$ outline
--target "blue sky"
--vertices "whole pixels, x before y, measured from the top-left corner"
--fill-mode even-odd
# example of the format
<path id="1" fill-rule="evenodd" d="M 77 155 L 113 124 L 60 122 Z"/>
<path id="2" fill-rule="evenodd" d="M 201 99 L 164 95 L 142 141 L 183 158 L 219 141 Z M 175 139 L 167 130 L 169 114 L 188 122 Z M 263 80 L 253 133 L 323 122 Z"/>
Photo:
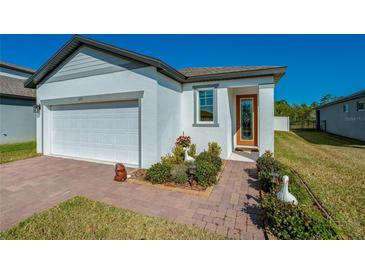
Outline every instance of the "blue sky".
<path id="1" fill-rule="evenodd" d="M 88 37 L 161 59 L 177 69 L 187 67 L 223 66 L 258 65 L 270 65 L 289 66 L 286 74 L 279 83 L 276 90 L 275 100 L 284 99 L 292 103 L 310 103 L 317 101 L 327 93 L 337 96 L 346 95 L 365 89 L 365 35 L 84 35 Z M 0 56 L 1 60 L 30 68 L 37 69 L 53 55 L 72 35 L 1 35 Z"/>

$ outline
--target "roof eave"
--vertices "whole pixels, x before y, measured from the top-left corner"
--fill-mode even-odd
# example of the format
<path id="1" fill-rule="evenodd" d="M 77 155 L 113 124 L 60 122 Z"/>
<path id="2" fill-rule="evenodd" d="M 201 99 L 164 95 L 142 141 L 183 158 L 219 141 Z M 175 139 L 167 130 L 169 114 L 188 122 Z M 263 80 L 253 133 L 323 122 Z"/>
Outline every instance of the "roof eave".
<path id="1" fill-rule="evenodd" d="M 249 71 L 241 72 L 234 72 L 226 73 L 214 74 L 188 77 L 185 81 L 185 83 L 189 83 L 207 81 L 228 80 L 232 79 L 247 78 L 258 77 L 273 76 L 274 78 L 275 83 L 277 83 L 282 77 L 285 73 L 287 67 L 277 67 L 279 68 L 266 69 Z"/>
<path id="2" fill-rule="evenodd" d="M 0 93 L 0 97 L 13 98 L 22 99 L 35 101 L 36 100 L 36 96 L 32 96 L 20 95 L 14 94 Z"/>
<path id="3" fill-rule="evenodd" d="M 334 105 L 341 103 L 347 102 L 347 101 L 359 99 L 365 97 L 365 91 L 359 93 L 358 94 L 347 96 L 343 98 L 327 103 L 322 105 L 320 105 L 314 108 L 315 109 L 317 110 L 322 108 Z"/>
<path id="4" fill-rule="evenodd" d="M 34 70 L 26 68 L 11 64 L 3 62 L 0 62 L 0 67 L 5 67 L 3 68 L 14 70 L 28 74 L 34 74 L 35 72 Z"/>

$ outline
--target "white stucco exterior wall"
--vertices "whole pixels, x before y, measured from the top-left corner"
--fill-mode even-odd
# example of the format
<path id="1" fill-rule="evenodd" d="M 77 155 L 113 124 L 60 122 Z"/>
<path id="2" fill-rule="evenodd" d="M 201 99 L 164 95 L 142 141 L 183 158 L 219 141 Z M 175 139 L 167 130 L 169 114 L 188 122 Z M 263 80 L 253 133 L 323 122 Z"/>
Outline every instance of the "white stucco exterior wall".
<path id="1" fill-rule="evenodd" d="M 157 115 L 158 113 L 157 126 L 158 150 L 159 157 L 171 153 L 173 146 L 174 148 L 175 142 L 177 137 L 182 134 L 182 98 L 182 85 L 179 83 L 163 75 L 158 73 L 157 77 L 158 81 L 157 104 Z"/>
<path id="2" fill-rule="evenodd" d="M 229 150 L 227 142 L 228 140 L 228 132 L 230 132 L 229 105 L 227 90 L 225 87 L 217 87 L 217 112 L 218 118 L 217 120 L 219 127 L 197 127 L 193 126 L 194 122 L 194 97 L 193 86 L 202 85 L 201 83 L 196 83 L 194 84 L 184 84 L 184 89 L 182 101 L 182 130 L 192 138 L 192 142 L 196 144 L 198 153 L 207 150 L 208 142 L 216 142 L 222 147 L 222 157 L 228 158 Z"/>
<path id="3" fill-rule="evenodd" d="M 142 105 L 141 110 L 141 129 L 142 167 L 146 167 L 154 163 L 159 159 L 158 154 L 158 139 L 156 127 L 158 127 L 157 120 L 158 120 L 157 113 L 157 91 L 156 70 L 154 67 L 145 67 L 131 71 L 127 70 L 123 71 L 68 80 L 41 84 L 37 88 L 37 102 L 40 103 L 45 100 L 69 97 L 77 97 L 115 93 L 122 93 L 139 91 L 143 91 Z M 45 135 L 50 131 L 49 119 L 50 113 L 48 106 L 43 106 L 40 114 L 37 118 L 37 151 L 46 154 L 50 154 L 49 139 L 46 135 L 43 141 L 42 130 L 42 118 Z"/>
<path id="4" fill-rule="evenodd" d="M 261 156 L 264 152 L 268 150 L 274 153 L 274 92 L 275 84 L 260 84 L 259 87 L 258 110 L 259 112 L 259 153 Z"/>
<path id="5" fill-rule="evenodd" d="M 155 67 L 136 65 L 108 56 L 87 50 L 82 52 L 81 58 L 74 60 L 72 66 L 65 66 L 70 59 L 46 80 L 37 86 L 37 102 L 42 104 L 42 110 L 37 116 L 37 151 L 46 154 L 50 153 L 50 141 L 51 121 L 50 100 L 65 98 L 67 103 L 67 98 L 80 98 L 81 102 L 85 96 L 99 96 L 111 94 L 131 94 L 137 92 L 144 92 L 140 102 L 140 131 L 141 167 L 146 168 L 160 160 L 161 156 L 170 153 L 177 137 L 183 133 L 192 137 L 192 142 L 196 144 L 198 153 L 207 149 L 208 142 L 216 142 L 222 147 L 222 158 L 229 158 L 235 147 L 236 102 L 234 97 L 238 94 L 258 94 L 258 99 L 259 149 L 261 154 L 268 150 L 274 151 L 274 80 L 272 76 L 182 84 L 158 72 Z M 217 97 L 217 126 L 211 127 L 194 126 L 194 87 L 203 85 L 216 85 Z M 81 65 L 82 60 L 88 60 L 86 64 L 95 64 L 99 67 L 97 71 L 93 66 Z M 77 73 L 72 73 L 73 65 L 77 67 Z M 125 68 L 125 64 L 131 69 Z M 90 57 L 84 59 L 85 55 Z M 81 56 L 76 54 L 72 56 Z"/>

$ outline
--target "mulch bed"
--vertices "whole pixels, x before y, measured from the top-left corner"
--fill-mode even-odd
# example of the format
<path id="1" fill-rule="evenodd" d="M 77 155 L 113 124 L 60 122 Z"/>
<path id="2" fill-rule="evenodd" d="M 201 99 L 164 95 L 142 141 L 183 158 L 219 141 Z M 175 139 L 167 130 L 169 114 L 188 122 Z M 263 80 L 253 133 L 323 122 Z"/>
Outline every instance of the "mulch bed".
<path id="1" fill-rule="evenodd" d="M 195 181 L 188 182 L 184 184 L 178 184 L 172 181 L 170 182 L 163 183 L 162 185 L 170 187 L 184 189 L 198 191 L 204 191 L 208 188 L 205 188 L 197 184 L 198 183 L 194 180 Z M 139 169 L 135 171 L 133 171 L 128 175 L 131 175 L 132 176 L 128 179 L 133 180 L 144 181 L 148 183 L 150 183 L 149 181 L 145 179 L 145 178 L 147 171 L 146 169 Z"/>
<path id="2" fill-rule="evenodd" d="M 145 179 L 146 174 L 147 170 L 145 169 L 137 169 L 127 174 L 131 176 L 127 180 L 127 182 L 132 183 L 143 184 L 175 191 L 198 195 L 209 196 L 213 188 L 213 185 L 207 188 L 201 187 L 203 186 L 198 185 L 196 181 L 191 181 L 184 184 L 178 184 L 174 182 L 168 182 L 161 184 L 153 184 L 149 181 Z M 217 174 L 217 181 L 219 182 L 220 177 L 225 167 L 226 161 L 223 160 L 222 170 Z"/>

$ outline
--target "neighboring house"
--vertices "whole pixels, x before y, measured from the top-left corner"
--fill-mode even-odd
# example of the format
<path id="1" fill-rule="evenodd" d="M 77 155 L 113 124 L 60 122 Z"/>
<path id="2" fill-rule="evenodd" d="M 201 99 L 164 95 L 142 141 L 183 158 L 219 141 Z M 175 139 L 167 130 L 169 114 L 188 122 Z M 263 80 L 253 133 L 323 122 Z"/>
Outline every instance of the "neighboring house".
<path id="1" fill-rule="evenodd" d="M 316 108 L 317 124 L 317 128 L 328 132 L 343 136 L 365 141 L 365 112 L 364 108 L 365 104 L 365 90 L 364 90 L 331 102 L 321 105 Z"/>
<path id="2" fill-rule="evenodd" d="M 37 88 L 37 102 L 42 106 L 37 121 L 37 151 L 46 154 L 109 162 L 122 162 L 130 166 L 139 166 L 145 168 L 160 160 L 161 156 L 170 153 L 177 137 L 183 133 L 191 136 L 193 143 L 197 144 L 198 152 L 207 149 L 208 142 L 216 141 L 221 145 L 223 158 L 228 158 L 237 147 L 259 150 L 260 155 L 267 150 L 274 151 L 274 87 L 286 71 L 286 67 L 228 67 L 175 69 L 160 60 L 79 36 L 75 36 L 45 64 L 24 84 L 29 88 Z"/>
<path id="3" fill-rule="evenodd" d="M 33 107 L 36 103 L 36 90 L 32 88 L 24 88 L 24 81 L 32 75 L 35 71 L 8 63 L 0 62 L 0 144 L 9 143 L 13 143 L 29 141 L 36 139 L 36 118 L 33 112 Z"/>

